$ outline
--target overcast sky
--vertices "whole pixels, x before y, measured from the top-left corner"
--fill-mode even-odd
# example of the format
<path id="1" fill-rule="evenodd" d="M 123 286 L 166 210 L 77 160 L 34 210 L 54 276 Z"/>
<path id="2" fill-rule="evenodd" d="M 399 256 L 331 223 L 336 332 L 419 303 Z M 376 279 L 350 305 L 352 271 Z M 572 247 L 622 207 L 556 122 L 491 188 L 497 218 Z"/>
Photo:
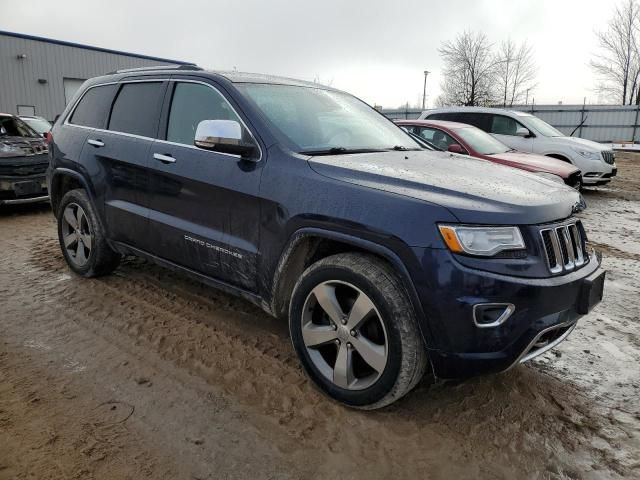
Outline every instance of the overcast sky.
<path id="1" fill-rule="evenodd" d="M 372 104 L 395 107 L 408 102 L 415 105 L 422 96 L 423 70 L 432 71 L 427 83 L 428 101 L 432 104 L 440 89 L 442 64 L 437 51 L 440 44 L 466 29 L 482 30 L 496 43 L 509 37 L 517 41 L 527 40 L 533 45 L 539 69 L 538 86 L 533 94 L 537 103 L 581 103 L 585 95 L 588 102 L 595 103 L 594 78 L 587 64 L 596 46 L 594 31 L 603 27 L 617 2 L 610 0 L 411 0 L 171 0 L 140 1 L 136 0 L 0 0 L 0 29 L 138 53 L 196 62 L 203 67 L 275 74 L 310 80 L 316 79 L 352 93 Z"/>

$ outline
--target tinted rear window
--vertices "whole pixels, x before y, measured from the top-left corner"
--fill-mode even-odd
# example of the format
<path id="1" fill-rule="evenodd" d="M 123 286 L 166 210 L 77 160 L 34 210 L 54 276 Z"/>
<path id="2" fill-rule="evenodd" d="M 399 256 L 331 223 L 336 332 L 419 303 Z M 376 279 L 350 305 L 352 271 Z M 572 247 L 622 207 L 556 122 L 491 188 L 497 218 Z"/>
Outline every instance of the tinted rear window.
<path id="1" fill-rule="evenodd" d="M 90 88 L 86 92 L 76 107 L 69 121 L 70 123 L 93 128 L 104 128 L 111 104 L 116 85 L 106 85 Z"/>
<path id="2" fill-rule="evenodd" d="M 143 83 L 129 83 L 123 84 L 113 106 L 108 129 L 115 131 L 154 138 L 156 134 L 164 93 L 164 84 L 160 82 L 145 82 Z"/>

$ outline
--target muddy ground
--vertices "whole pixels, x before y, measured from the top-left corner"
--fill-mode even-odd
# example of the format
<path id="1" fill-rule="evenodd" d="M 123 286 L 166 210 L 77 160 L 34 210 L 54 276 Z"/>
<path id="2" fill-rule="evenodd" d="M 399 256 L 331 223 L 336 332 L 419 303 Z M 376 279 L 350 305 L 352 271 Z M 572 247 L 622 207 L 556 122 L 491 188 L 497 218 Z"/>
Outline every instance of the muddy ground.
<path id="1" fill-rule="evenodd" d="M 640 478 L 640 156 L 619 159 L 620 175 L 611 186 L 584 192 L 590 208 L 582 214 L 593 242 L 603 251 L 609 276 L 604 302 L 582 321 L 566 342 L 537 360 L 506 373 L 459 383 L 421 385 L 403 400 L 382 411 L 364 413 L 344 408 L 319 395 L 304 377 L 289 342 L 286 326 L 246 303 L 139 260 L 129 259 L 111 276 L 90 281 L 73 276 L 65 266 L 56 241 L 54 219 L 45 205 L 0 210 L 0 479 L 134 479 L 427 478 L 431 479 L 476 478 L 591 479 Z"/>

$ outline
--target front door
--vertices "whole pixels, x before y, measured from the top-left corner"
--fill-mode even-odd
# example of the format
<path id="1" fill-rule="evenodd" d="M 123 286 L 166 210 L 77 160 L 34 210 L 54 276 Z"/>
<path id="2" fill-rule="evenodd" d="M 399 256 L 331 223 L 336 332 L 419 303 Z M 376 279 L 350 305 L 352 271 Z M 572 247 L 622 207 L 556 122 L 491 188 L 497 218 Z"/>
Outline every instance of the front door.
<path id="1" fill-rule="evenodd" d="M 491 123 L 489 132 L 498 140 L 513 149 L 523 152 L 532 152 L 534 136 L 526 137 L 516 135 L 517 128 L 527 128 L 516 120 L 510 117 L 503 115 L 494 115 L 491 116 Z"/>
<path id="2" fill-rule="evenodd" d="M 151 160 L 151 177 L 150 218 L 151 236 L 154 242 L 153 251 L 162 258 L 200 273 L 249 290 L 255 290 L 260 211 L 258 195 L 262 163 L 243 160 L 238 156 L 209 151 L 194 146 L 195 130 L 202 120 L 236 120 L 242 124 L 240 117 L 221 92 L 212 85 L 193 81 L 173 81 L 170 86 L 171 91 L 165 109 L 164 138 L 153 143 L 149 156 Z"/>

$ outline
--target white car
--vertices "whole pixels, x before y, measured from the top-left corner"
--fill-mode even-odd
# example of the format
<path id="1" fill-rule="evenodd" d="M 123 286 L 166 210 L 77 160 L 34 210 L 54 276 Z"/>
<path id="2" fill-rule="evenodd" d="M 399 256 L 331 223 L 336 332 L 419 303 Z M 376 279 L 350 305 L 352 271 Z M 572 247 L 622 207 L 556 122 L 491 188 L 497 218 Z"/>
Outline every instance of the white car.
<path id="1" fill-rule="evenodd" d="M 503 143 L 516 150 L 544 155 L 572 163 L 581 170 L 583 185 L 600 185 L 608 183 L 617 173 L 614 151 L 603 145 L 593 141 L 567 136 L 542 120 L 528 113 L 501 109 L 476 107 L 455 107 L 430 110 L 422 112 L 420 119 L 453 121 L 473 125 L 491 134 Z"/>

